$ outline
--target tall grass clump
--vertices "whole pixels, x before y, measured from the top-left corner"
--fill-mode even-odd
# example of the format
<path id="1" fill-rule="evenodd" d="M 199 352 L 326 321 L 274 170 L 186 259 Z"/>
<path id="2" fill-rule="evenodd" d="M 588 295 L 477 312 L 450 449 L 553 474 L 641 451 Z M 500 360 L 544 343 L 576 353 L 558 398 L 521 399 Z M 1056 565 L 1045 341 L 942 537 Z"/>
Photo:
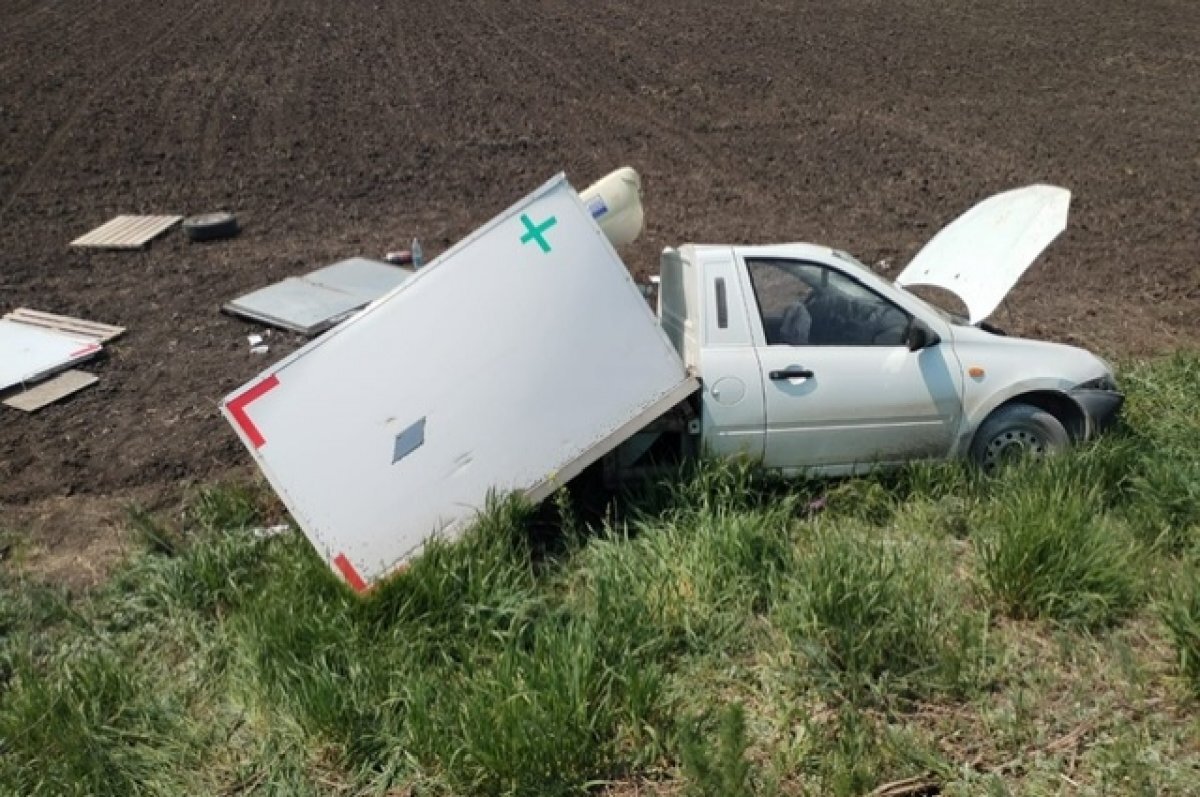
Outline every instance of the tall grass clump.
<path id="1" fill-rule="evenodd" d="M 1136 458 L 1128 467 L 1128 519 L 1138 535 L 1156 549 L 1171 555 L 1182 553 L 1200 542 L 1200 413 L 1196 408 L 1200 393 L 1200 354 L 1181 352 L 1165 359 L 1136 365 L 1121 374 L 1129 396 L 1124 412 L 1128 438 L 1136 447 Z"/>
<path id="2" fill-rule="evenodd" d="M 1132 611 L 1146 595 L 1141 573 L 1144 559 L 1126 523 L 1103 511 L 1104 501 L 1098 486 L 1079 478 L 1071 459 L 1030 464 L 1008 471 L 975 519 L 974 542 L 983 583 L 996 608 L 1015 618 L 1046 618 L 1089 627 L 1109 625 Z"/>
<path id="3" fill-rule="evenodd" d="M 690 781 L 690 793 L 698 797 L 748 797 L 753 793 L 751 779 L 752 766 L 746 755 L 748 746 L 744 706 L 738 702 L 722 710 L 715 738 L 711 742 L 705 738 L 698 725 L 685 725 L 681 737 L 681 757 L 684 770 Z"/>
<path id="4" fill-rule="evenodd" d="M 785 575 L 779 591 L 784 595 L 774 615 L 819 674 L 857 695 L 886 685 L 901 695 L 960 690 L 969 684 L 972 669 L 981 653 L 984 618 L 966 608 L 953 584 L 946 555 L 930 544 L 879 538 L 872 528 L 837 520 L 821 524 L 799 546 L 795 570 Z"/>
<path id="5" fill-rule="evenodd" d="M 736 645 L 747 628 L 747 620 L 764 611 L 771 600 L 772 574 L 791 567 L 795 498 L 782 495 L 768 500 L 757 485 L 744 481 L 750 473 L 743 464 L 710 461 L 669 489 L 675 491 L 675 500 L 659 504 L 655 510 L 636 512 L 631 520 L 608 528 L 576 555 L 566 587 L 566 605 L 591 617 L 614 639 L 643 651 L 676 654 Z"/>
<path id="6" fill-rule="evenodd" d="M 1192 562 L 1177 575 L 1160 606 L 1160 614 L 1176 647 L 1179 668 L 1194 692 L 1200 697 L 1200 564 Z"/>
<path id="7" fill-rule="evenodd" d="M 417 754 L 432 772 L 442 768 L 445 781 L 455 793 L 489 795 L 563 795 L 579 793 L 586 782 L 607 779 L 619 772 L 620 762 L 638 759 L 639 732 L 655 719 L 659 681 L 657 664 L 640 659 L 633 650 L 622 656 L 611 655 L 611 642 L 601 638 L 591 620 L 564 615 L 530 630 L 525 639 L 511 638 L 494 659 L 458 670 L 453 678 L 435 686 L 444 692 L 434 702 L 411 708 L 407 748 Z"/>
<path id="8" fill-rule="evenodd" d="M 530 507 L 511 499 L 493 501 L 472 529 L 454 543 L 434 542 L 408 568 L 364 600 L 351 595 L 332 578 L 324 564 L 311 559 L 290 561 L 232 621 L 245 665 L 238 677 L 239 690 L 264 713 L 294 720 L 310 738 L 324 740 L 338 765 L 361 774 L 383 788 L 411 782 L 451 793 L 494 795 L 576 794 L 584 783 L 609 776 L 622 753 L 629 756 L 658 706 L 657 664 L 629 648 L 626 638 L 597 628 L 595 616 L 561 611 L 553 601 L 556 566 L 534 562 L 527 543 Z"/>
<path id="9" fill-rule="evenodd" d="M 136 666 L 110 650 L 92 650 L 56 657 L 52 667 L 40 667 L 27 658 L 19 661 L 7 688 L 0 695 L 0 785 L 17 795 L 78 795 L 147 793 L 149 784 L 161 782 L 162 773 L 179 763 L 169 752 L 186 744 L 186 729 L 180 721 L 179 707 L 171 704 L 170 698 Z"/>

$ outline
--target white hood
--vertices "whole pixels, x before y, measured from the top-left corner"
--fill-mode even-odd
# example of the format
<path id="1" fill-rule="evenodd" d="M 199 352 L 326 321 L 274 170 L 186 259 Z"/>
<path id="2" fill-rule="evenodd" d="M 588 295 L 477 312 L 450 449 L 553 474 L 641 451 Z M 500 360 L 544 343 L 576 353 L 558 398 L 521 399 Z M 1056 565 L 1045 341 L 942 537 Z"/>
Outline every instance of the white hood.
<path id="1" fill-rule="evenodd" d="M 1036 258 L 1066 227 L 1071 193 L 1066 189 L 1048 185 L 1033 185 L 998 194 L 976 205 L 943 229 L 918 253 L 896 280 L 899 286 L 930 285 L 946 289 L 962 299 L 968 309 L 970 324 L 978 323 L 990 315 Z"/>

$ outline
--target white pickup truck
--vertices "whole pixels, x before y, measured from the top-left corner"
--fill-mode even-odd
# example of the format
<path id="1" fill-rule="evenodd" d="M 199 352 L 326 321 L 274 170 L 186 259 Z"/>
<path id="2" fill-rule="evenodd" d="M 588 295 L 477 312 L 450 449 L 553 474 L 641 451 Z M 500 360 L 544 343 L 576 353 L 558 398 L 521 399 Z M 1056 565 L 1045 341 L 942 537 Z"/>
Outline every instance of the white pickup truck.
<path id="1" fill-rule="evenodd" d="M 622 477 L 703 451 L 747 455 L 786 472 L 846 473 L 923 458 L 968 456 L 987 469 L 1018 452 L 1045 453 L 1094 434 L 1114 418 L 1122 402 L 1108 364 L 1083 349 L 1004 336 L 983 322 L 1036 256 L 1065 226 L 1070 193 L 1050 186 L 1033 186 L 992 197 L 940 232 L 893 283 L 838 250 L 810 244 L 763 246 L 685 245 L 662 252 L 657 314 L 651 310 L 614 248 L 636 237 L 642 222 L 638 176 L 625 168 L 578 195 L 561 175 L 527 196 L 363 311 L 268 369 L 224 400 L 222 410 L 314 546 L 354 589 L 362 591 L 403 565 L 432 536 L 454 536 L 471 522 L 493 491 L 516 491 L 538 501 L 601 459 L 609 476 Z M 969 312 L 964 319 L 938 309 L 904 288 L 916 284 L 936 285 L 958 294 Z"/>
<path id="2" fill-rule="evenodd" d="M 982 203 L 941 232 L 892 283 L 843 251 L 805 243 L 765 246 L 685 245 L 662 252 L 658 304 L 659 320 L 686 365 L 701 377 L 702 390 L 672 414 L 637 435 L 607 459 L 608 476 L 627 474 L 654 449 L 662 460 L 668 447 L 686 453 L 745 454 L 781 471 L 841 474 L 918 459 L 967 456 L 987 470 L 1016 453 L 1042 454 L 1092 436 L 1113 421 L 1122 401 L 1108 363 L 1081 348 L 1007 336 L 984 321 L 1032 261 L 1065 224 L 1069 192 L 1050 186 L 1033 186 L 1001 194 Z M 903 286 L 917 284 L 935 285 L 959 295 L 971 314 L 962 318 L 926 302 Z"/>

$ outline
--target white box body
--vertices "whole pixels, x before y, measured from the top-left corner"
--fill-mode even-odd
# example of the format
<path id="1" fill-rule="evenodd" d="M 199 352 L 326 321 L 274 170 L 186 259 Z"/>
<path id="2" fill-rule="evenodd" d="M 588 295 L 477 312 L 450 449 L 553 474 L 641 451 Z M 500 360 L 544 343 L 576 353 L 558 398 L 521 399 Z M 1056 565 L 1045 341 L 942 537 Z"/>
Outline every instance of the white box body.
<path id="1" fill-rule="evenodd" d="M 615 252 L 562 174 L 491 221 L 369 308 L 274 366 L 224 400 L 221 408 L 317 550 L 358 590 L 365 589 L 416 553 L 431 535 L 455 536 L 473 520 L 491 490 L 523 492 L 537 501 L 698 388 Z"/>

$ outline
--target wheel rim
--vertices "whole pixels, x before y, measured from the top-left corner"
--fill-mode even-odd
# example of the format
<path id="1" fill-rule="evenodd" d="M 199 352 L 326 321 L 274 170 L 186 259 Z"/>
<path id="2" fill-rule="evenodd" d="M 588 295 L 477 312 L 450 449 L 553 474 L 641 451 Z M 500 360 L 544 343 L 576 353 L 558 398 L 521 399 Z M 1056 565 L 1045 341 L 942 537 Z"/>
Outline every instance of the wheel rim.
<path id="1" fill-rule="evenodd" d="M 1041 459 L 1047 454 L 1046 442 L 1040 435 L 1025 429 L 1009 429 L 995 436 L 989 441 L 984 451 L 983 464 L 985 470 L 991 470 L 1026 457 Z"/>

